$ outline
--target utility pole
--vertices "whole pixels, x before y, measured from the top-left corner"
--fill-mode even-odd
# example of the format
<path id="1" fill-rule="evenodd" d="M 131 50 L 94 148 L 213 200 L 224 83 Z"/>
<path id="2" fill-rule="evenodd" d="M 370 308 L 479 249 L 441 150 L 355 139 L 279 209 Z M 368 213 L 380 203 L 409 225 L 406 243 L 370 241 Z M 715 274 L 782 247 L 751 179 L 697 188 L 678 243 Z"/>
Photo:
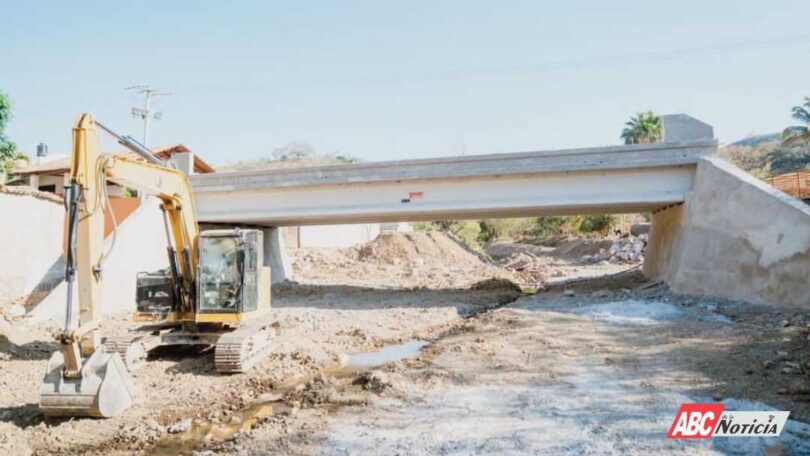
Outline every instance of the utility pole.
<path id="1" fill-rule="evenodd" d="M 154 97 L 171 95 L 171 92 L 162 92 L 147 85 L 141 85 L 128 87 L 124 90 L 135 90 L 139 94 L 144 94 L 144 102 L 142 108 L 132 107 L 132 113 L 133 117 L 142 119 L 144 123 L 143 130 L 142 144 L 147 147 L 149 125 L 150 119 L 159 120 L 162 118 L 162 111 L 152 112 L 151 107 L 151 99 Z"/>

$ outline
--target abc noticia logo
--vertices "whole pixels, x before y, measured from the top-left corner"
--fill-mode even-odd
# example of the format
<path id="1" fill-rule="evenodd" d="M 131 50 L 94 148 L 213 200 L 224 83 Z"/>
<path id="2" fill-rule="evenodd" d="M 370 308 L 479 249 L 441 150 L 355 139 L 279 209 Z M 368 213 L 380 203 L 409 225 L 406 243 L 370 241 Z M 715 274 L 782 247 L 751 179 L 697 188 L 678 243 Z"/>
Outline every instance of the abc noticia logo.
<path id="1" fill-rule="evenodd" d="M 681 405 L 666 437 L 675 439 L 686 438 L 710 438 L 718 436 L 731 437 L 777 437 L 781 434 L 790 413 L 789 411 L 732 411 L 724 412 L 725 404 L 721 403 L 692 403 Z"/>

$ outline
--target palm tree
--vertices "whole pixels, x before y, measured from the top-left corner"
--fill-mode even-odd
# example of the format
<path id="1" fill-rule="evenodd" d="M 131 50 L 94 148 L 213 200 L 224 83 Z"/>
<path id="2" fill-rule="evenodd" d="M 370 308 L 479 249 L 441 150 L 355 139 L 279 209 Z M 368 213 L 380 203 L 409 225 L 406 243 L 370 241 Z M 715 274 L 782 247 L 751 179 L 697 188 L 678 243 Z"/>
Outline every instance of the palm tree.
<path id="1" fill-rule="evenodd" d="M 805 97 L 803 105 L 795 106 L 792 109 L 792 117 L 797 120 L 804 123 L 804 126 L 791 126 L 784 129 L 782 133 L 782 141 L 783 145 L 792 145 L 800 143 L 810 142 L 810 97 Z"/>
<path id="2" fill-rule="evenodd" d="M 638 113 L 625 123 L 625 128 L 622 130 L 621 137 L 625 142 L 625 144 L 639 144 L 659 142 L 662 140 L 663 132 L 663 128 L 662 119 L 651 111 Z"/>

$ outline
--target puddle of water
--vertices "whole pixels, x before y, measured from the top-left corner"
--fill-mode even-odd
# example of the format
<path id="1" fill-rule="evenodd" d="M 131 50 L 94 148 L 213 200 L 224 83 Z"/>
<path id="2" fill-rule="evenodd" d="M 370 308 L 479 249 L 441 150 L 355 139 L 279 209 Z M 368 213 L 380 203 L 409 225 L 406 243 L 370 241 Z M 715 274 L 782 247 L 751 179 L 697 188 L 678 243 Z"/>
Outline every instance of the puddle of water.
<path id="1" fill-rule="evenodd" d="M 617 325 L 653 325 L 678 318 L 681 314 L 680 310 L 671 304 L 657 301 L 626 300 L 622 301 L 591 305 L 570 309 L 571 313 L 587 316 L 593 319 Z"/>
<path id="2" fill-rule="evenodd" d="M 349 356 L 347 368 L 363 369 L 367 369 L 380 366 L 389 363 L 417 357 L 423 347 L 427 345 L 427 341 L 413 340 L 402 344 L 386 346 L 377 351 L 364 353 L 356 353 Z"/>
<path id="3" fill-rule="evenodd" d="M 181 433 L 168 435 L 163 441 L 146 454 L 157 456 L 191 455 L 194 451 L 205 443 L 213 443 L 222 442 L 232 439 L 239 431 L 249 430 L 258 423 L 261 419 L 289 409 L 285 404 L 268 402 L 266 403 L 257 403 L 235 412 L 223 423 L 217 423 L 206 421 L 198 421 L 193 423 L 189 429 Z"/>

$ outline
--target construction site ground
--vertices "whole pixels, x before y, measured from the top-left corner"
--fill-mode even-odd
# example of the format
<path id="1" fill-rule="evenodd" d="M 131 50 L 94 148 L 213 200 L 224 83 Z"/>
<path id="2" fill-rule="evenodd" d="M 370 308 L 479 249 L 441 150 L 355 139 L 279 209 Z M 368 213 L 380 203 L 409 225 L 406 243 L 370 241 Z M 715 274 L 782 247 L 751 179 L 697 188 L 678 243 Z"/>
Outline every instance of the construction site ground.
<path id="1" fill-rule="evenodd" d="M 663 284 L 645 282 L 635 263 L 581 262 L 581 258 L 605 247 L 605 241 L 572 239 L 529 244 L 506 242 L 489 246 L 487 256 L 471 251 L 439 232 L 385 235 L 366 245 L 345 249 L 302 249 L 292 253 L 297 282 L 274 288 L 277 341 L 273 354 L 248 374 L 225 376 L 214 373 L 212 352 L 162 348 L 133 376 L 138 393 L 133 407 L 114 419 L 44 419 L 37 410 L 38 391 L 48 356 L 57 348 L 49 335 L 59 322 L 26 327 L 6 313 L 0 343 L 0 454 L 472 454 L 807 454 L 810 449 L 810 364 L 810 314 L 710 298 L 672 295 Z M 708 440 L 669 440 L 665 436 L 679 406 L 685 402 L 721 401 L 730 409 L 751 410 L 772 408 L 791 411 L 791 420 L 779 439 L 719 438 Z M 104 333 L 121 333 L 134 325 L 124 317 L 103 322 Z"/>

